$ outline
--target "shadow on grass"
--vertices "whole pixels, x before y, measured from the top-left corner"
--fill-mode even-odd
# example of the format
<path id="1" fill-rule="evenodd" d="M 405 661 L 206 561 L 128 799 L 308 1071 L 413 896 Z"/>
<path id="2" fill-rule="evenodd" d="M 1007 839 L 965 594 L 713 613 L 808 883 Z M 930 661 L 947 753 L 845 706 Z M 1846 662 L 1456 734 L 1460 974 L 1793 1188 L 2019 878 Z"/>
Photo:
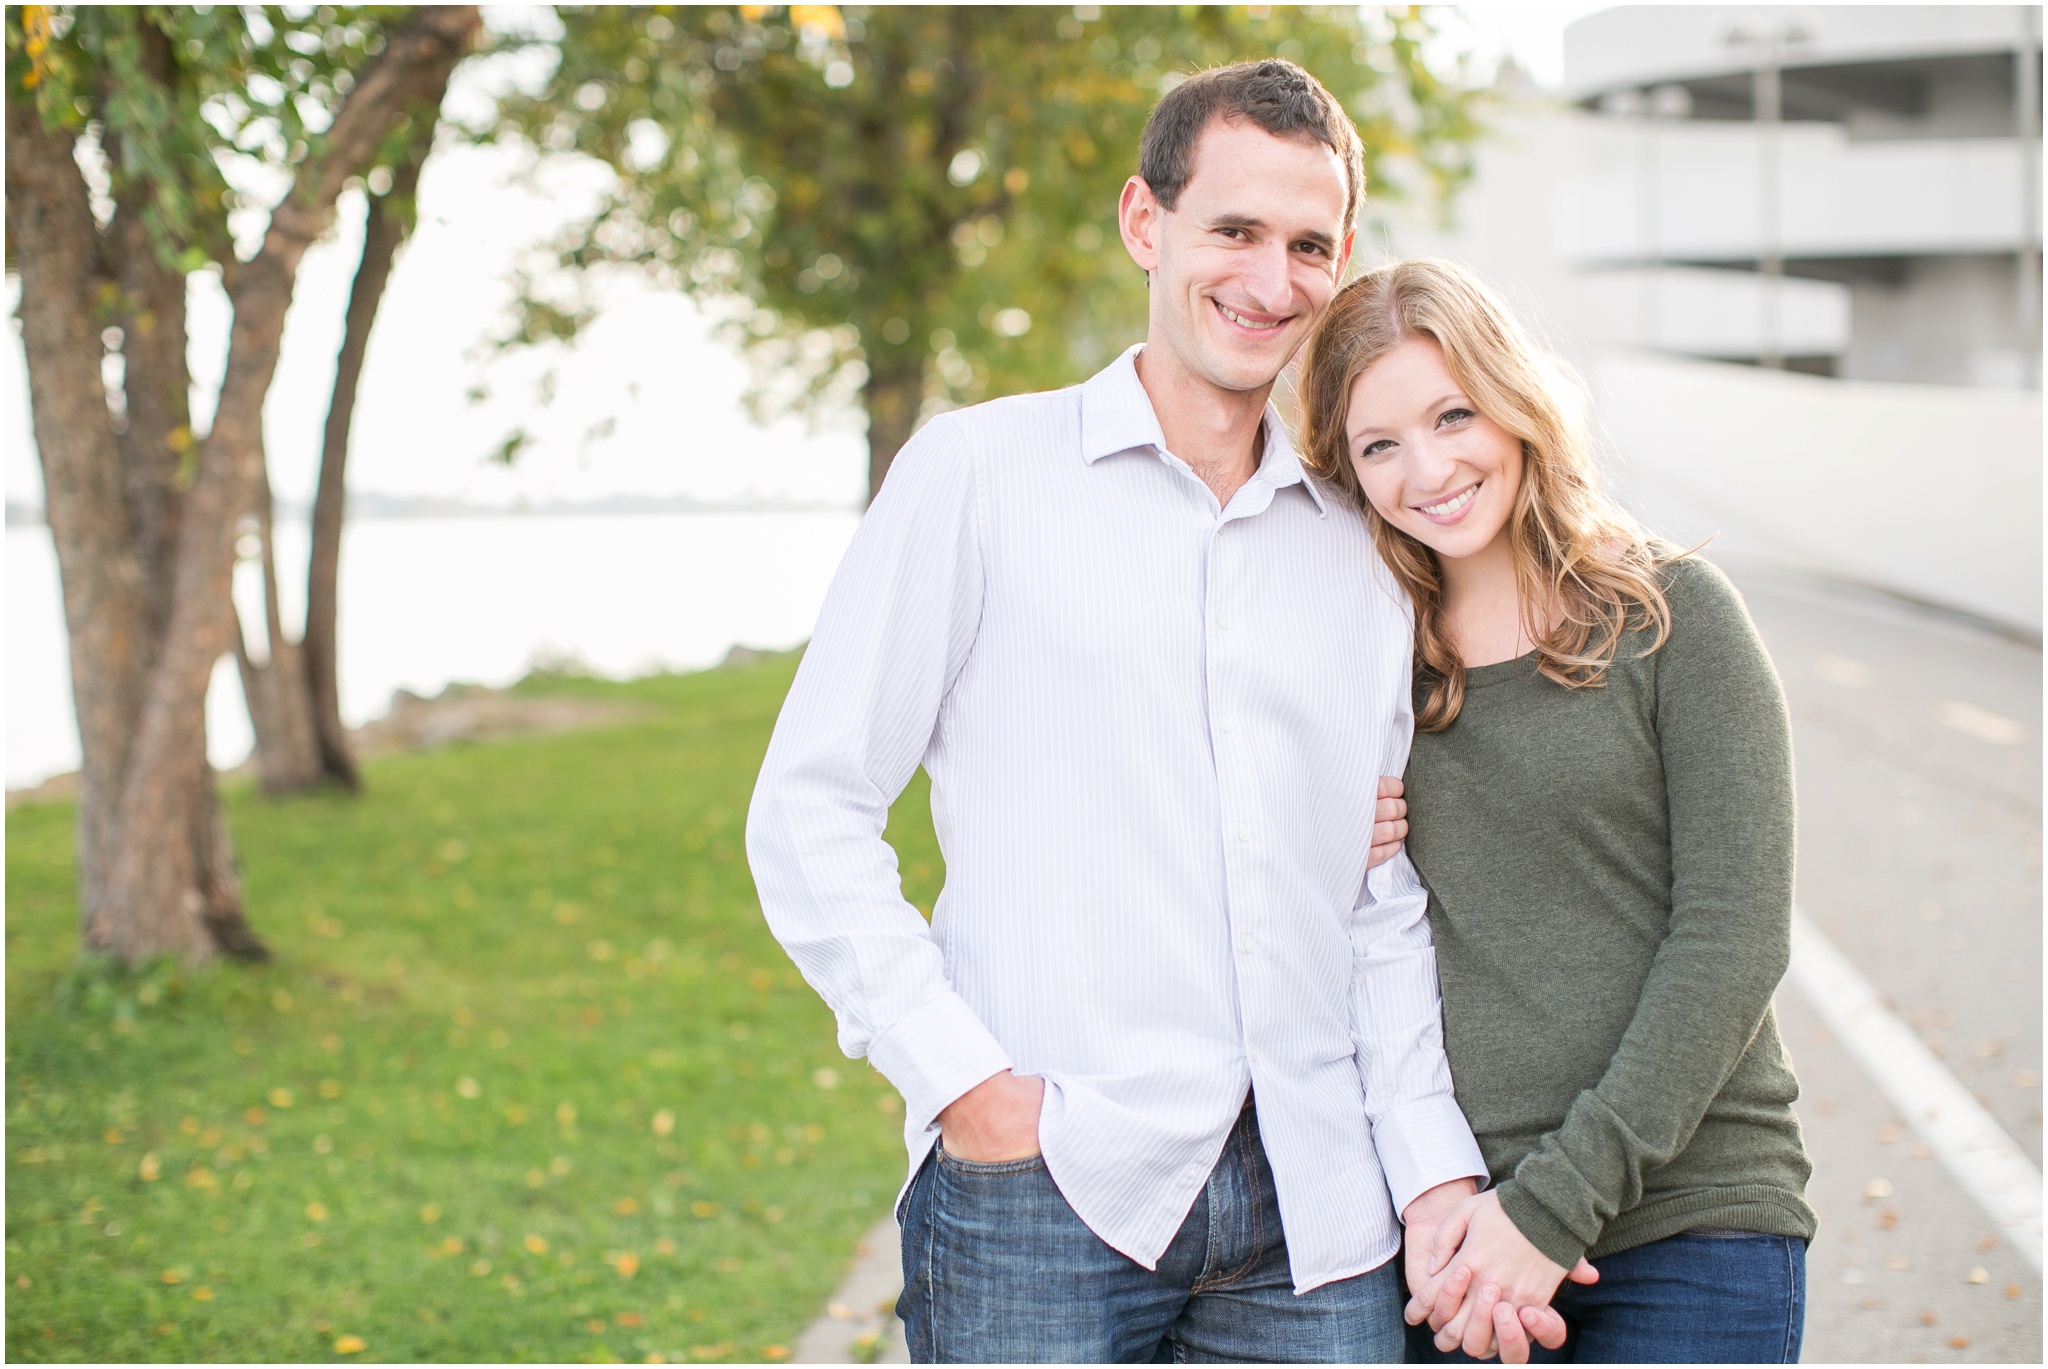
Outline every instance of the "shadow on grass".
<path id="1" fill-rule="evenodd" d="M 20 807 L 7 815 L 7 1352 L 13 1360 L 753 1360 L 778 1358 L 831 1292 L 860 1233 L 884 1211 L 901 1177 L 900 1104 L 881 1077 L 836 1051 L 832 1020 L 762 925 L 742 851 L 745 804 L 794 659 L 773 657 L 745 667 L 627 683 L 542 679 L 522 687 L 637 701 L 657 711 L 632 726 L 448 749 L 375 761 L 362 800 L 325 794 L 278 805 L 240 788 L 227 795 L 253 921 L 277 955 L 270 966 L 122 971 L 77 962 L 69 803 Z M 910 897 L 929 910 L 941 873 L 921 779 L 891 821 Z"/>

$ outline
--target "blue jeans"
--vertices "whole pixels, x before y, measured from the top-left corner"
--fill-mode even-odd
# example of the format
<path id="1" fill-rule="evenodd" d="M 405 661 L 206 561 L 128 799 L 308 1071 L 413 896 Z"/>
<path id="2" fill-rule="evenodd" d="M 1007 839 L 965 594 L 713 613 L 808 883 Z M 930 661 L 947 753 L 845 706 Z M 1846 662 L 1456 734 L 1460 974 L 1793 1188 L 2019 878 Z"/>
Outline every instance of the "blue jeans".
<path id="1" fill-rule="evenodd" d="M 1295 1296 L 1272 1177 L 1250 1108 L 1234 1126 L 1220 1159 L 1155 1271 L 1149 1271 L 1104 1243 L 1073 1213 L 1039 1158 L 997 1163 L 969 1163 L 935 1150 L 912 1183 L 901 1209 L 905 1289 L 897 1305 L 914 1362 L 1144 1363 L 1151 1362 L 1400 1362 L 1404 1340 L 1396 1262 Z"/>
<path id="2" fill-rule="evenodd" d="M 1561 1351 L 1532 1346 L 1531 1363 L 1793 1363 L 1800 1357 L 1805 1309 L 1807 1241 L 1799 1238 L 1731 1231 L 1686 1232 L 1594 1260 L 1601 1280 L 1590 1287 L 1564 1282 L 1552 1303 L 1567 1324 L 1568 1338 Z M 1408 1331 L 1411 1363 L 1473 1363 L 1463 1352 L 1439 1352 L 1426 1325 Z"/>

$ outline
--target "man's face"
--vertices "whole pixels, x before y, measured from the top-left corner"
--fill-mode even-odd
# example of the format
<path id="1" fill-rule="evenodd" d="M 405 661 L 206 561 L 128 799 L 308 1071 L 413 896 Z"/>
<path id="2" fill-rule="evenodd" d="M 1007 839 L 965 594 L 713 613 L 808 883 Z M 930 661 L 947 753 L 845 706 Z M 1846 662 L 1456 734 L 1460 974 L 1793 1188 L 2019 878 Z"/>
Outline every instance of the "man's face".
<path id="1" fill-rule="evenodd" d="M 1213 120 L 1196 144 L 1192 174 L 1172 211 L 1164 210 L 1143 181 L 1134 177 L 1124 192 L 1121 220 L 1125 242 L 1137 264 L 1150 272 L 1150 337 L 1191 374 L 1224 390 L 1249 392 L 1271 384 L 1307 338 L 1338 286 L 1352 241 L 1343 219 L 1348 191 L 1344 163 L 1333 150 L 1309 138 L 1277 138 L 1250 122 L 1232 122 Z"/>

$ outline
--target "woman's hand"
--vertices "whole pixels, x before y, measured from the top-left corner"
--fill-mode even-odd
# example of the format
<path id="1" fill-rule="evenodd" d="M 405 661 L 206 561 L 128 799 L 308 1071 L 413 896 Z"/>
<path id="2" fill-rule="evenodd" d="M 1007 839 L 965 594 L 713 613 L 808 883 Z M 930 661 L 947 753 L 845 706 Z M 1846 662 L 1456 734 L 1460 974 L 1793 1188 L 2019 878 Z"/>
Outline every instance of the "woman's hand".
<path id="1" fill-rule="evenodd" d="M 1392 776 L 1383 776 L 1379 778 L 1369 856 L 1369 867 L 1377 866 L 1399 852 L 1408 832 L 1407 807 L 1403 779 Z"/>
<path id="2" fill-rule="evenodd" d="M 1475 1359 L 1489 1358 L 1497 1349 L 1506 1362 L 1525 1362 L 1530 1336 L 1547 1348 L 1557 1349 L 1564 1341 L 1563 1320 L 1548 1305 L 1563 1279 L 1592 1284 L 1599 1274 L 1583 1259 L 1569 1272 L 1554 1263 L 1523 1236 L 1501 1209 L 1497 1195 L 1490 1191 L 1463 1202 L 1437 1226 L 1432 1263 L 1436 1268 L 1411 1300 L 1406 1315 L 1411 1326 L 1429 1322 L 1441 1351 L 1461 1349 Z"/>

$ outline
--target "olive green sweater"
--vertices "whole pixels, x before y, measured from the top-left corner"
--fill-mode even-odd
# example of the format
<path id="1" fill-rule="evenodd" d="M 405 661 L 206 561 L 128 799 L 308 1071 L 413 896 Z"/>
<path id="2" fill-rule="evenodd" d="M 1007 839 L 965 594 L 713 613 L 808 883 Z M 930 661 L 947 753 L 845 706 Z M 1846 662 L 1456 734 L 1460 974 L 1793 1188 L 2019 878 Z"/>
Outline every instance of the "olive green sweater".
<path id="1" fill-rule="evenodd" d="M 1788 962 L 1795 817 L 1788 719 L 1777 677 L 1737 593 L 1715 567 L 1690 557 L 1662 571 L 1673 624 L 1666 645 L 1644 658 L 1648 631 L 1625 638 L 1602 687 L 1570 690 L 1537 674 L 1531 657 L 1470 670 L 1462 712 L 1445 732 L 1417 735 L 1406 776 L 1412 828 L 1407 850 L 1426 883 L 1442 990 L 1446 1048 L 1456 1088 L 1508 1217 L 1560 1266 L 1696 1229 L 1723 1228 L 1811 1238 L 1816 1218 L 1802 1195 L 1811 1170 L 1792 1109 L 1798 1088 L 1770 1006 Z"/>

